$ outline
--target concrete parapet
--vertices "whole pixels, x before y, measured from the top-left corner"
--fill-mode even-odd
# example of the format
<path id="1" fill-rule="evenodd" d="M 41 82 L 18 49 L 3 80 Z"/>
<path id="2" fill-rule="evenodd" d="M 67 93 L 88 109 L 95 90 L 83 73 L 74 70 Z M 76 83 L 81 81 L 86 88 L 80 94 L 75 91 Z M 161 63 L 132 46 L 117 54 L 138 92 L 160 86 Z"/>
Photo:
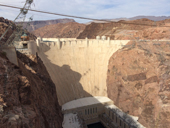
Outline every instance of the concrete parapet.
<path id="1" fill-rule="evenodd" d="M 106 36 L 102 36 L 101 38 L 102 40 L 106 40 Z"/>
<path id="2" fill-rule="evenodd" d="M 31 52 L 27 50 L 29 49 L 15 49 L 18 51 L 23 54 L 28 55 L 32 55 L 29 53 Z"/>
<path id="3" fill-rule="evenodd" d="M 55 43 L 58 49 L 61 49 L 62 47 L 62 41 L 61 43 L 59 39 L 56 43 L 55 41 Z"/>
<path id="4" fill-rule="evenodd" d="M 87 37 L 86 39 L 86 47 L 90 46 L 89 45 L 89 41 Z"/>
<path id="5" fill-rule="evenodd" d="M 72 41 L 77 39 L 75 38 L 42 38 L 42 41 L 57 42 L 58 40 L 62 41 L 66 41 L 71 40 Z"/>
<path id="6" fill-rule="evenodd" d="M 101 116 L 106 117 L 105 119 L 107 119 L 104 121 L 110 124 L 114 124 L 116 127 L 116 125 L 121 128 L 125 128 L 123 127 L 130 128 L 147 128 L 145 127 L 141 124 L 138 121 L 138 117 L 136 117 L 129 115 L 125 113 L 120 109 L 117 106 L 113 105 L 109 105 L 105 107 L 105 114 Z"/>
<path id="7" fill-rule="evenodd" d="M 84 47 L 95 46 L 97 47 L 101 45 L 104 45 L 108 47 L 109 46 L 115 46 L 117 47 L 118 45 L 122 46 L 126 44 L 129 40 L 102 40 L 88 39 L 82 40 L 78 39 L 80 40 L 74 40 L 70 41 L 72 40 L 64 41 L 56 42 L 57 44 L 58 42 L 58 48 L 62 49 L 64 46 L 68 46 L 79 47 Z M 50 44 L 53 42 L 47 42 Z"/>
<path id="8" fill-rule="evenodd" d="M 36 41 L 38 48 L 41 42 L 41 40 L 37 38 L 37 39 Z"/>
<path id="9" fill-rule="evenodd" d="M 29 51 L 31 55 L 36 55 L 37 50 L 37 46 L 36 42 L 32 40 L 33 41 L 29 41 L 27 45 L 28 45 L 28 51 Z"/>
<path id="10" fill-rule="evenodd" d="M 17 58 L 16 51 L 15 47 L 1 47 L 0 50 L 1 50 L 6 53 L 6 55 L 10 62 L 18 66 L 18 62 Z"/>
<path id="11" fill-rule="evenodd" d="M 41 37 L 37 37 L 37 41 L 38 40 L 42 41 L 42 38 Z"/>
<path id="12" fill-rule="evenodd" d="M 52 42 L 52 46 L 55 46 L 57 44 L 54 42 Z"/>
<path id="13" fill-rule="evenodd" d="M 100 36 L 96 36 L 96 39 L 99 40 L 100 40 Z"/>

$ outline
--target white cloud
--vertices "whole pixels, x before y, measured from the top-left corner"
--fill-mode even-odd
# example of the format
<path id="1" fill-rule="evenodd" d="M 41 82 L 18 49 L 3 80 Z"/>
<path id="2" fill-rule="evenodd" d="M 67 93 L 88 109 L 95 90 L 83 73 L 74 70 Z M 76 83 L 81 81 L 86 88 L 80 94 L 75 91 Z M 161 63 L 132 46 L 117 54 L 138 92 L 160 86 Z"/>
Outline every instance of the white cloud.
<path id="1" fill-rule="evenodd" d="M 170 15 L 170 1 L 168 0 L 141 0 L 143 1 L 135 0 L 47 0 L 34 0 L 35 6 L 36 7 L 32 6 L 33 9 L 36 9 L 46 11 L 71 15 L 86 17 L 101 19 L 106 19 L 106 18 L 110 19 L 124 17 L 131 17 L 139 15 L 148 15 L 159 16 L 166 15 L 166 16 Z M 4 17 L 12 20 L 16 16 L 18 12 L 14 9 L 4 8 L 5 7 L 0 7 L 0 15 Z M 55 19 L 60 18 L 64 18 L 64 17 L 49 15 L 30 12 L 29 16 L 33 15 L 34 13 L 34 19 L 37 20 Z M 0 3 L 18 6 L 22 7 L 25 1 L 26 0 L 0 0 Z M 86 20 L 81 20 L 81 22 L 85 21 Z"/>

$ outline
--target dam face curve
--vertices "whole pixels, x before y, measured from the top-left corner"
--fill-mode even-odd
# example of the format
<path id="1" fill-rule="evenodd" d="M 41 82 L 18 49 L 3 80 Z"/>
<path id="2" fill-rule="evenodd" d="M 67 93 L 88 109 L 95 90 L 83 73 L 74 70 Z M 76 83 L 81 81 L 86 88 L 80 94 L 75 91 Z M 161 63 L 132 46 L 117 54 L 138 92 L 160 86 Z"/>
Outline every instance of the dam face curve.
<path id="1" fill-rule="evenodd" d="M 106 82 L 108 66 L 108 62 L 112 54 L 129 42 L 129 40 L 97 40 L 89 39 L 91 40 L 86 39 L 82 40 L 78 39 L 61 41 L 60 40 L 56 41 L 46 42 L 37 39 L 38 53 L 39 57 L 41 58 L 47 69 L 52 79 L 56 86 L 56 89 L 60 106 L 70 101 L 81 98 L 85 97 L 94 96 L 107 96 L 107 91 Z"/>

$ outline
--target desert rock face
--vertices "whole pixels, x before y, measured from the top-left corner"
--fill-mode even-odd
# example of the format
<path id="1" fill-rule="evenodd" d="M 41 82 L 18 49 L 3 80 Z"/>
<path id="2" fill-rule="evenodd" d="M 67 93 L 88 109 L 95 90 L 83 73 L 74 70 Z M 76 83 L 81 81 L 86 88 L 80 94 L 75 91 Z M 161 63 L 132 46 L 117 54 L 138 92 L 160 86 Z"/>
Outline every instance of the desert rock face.
<path id="1" fill-rule="evenodd" d="M 116 105 L 120 108 L 125 112 L 135 116 L 139 116 L 139 122 L 148 128 L 169 128 L 170 120 L 170 61 L 170 45 L 166 42 L 131 42 L 122 49 L 113 54 L 109 61 L 107 81 L 107 87 L 108 97 L 112 99 Z"/>
<path id="2" fill-rule="evenodd" d="M 70 22 L 68 23 L 61 23 L 50 25 L 45 26 L 34 31 L 33 30 L 33 35 L 34 33 L 37 37 L 39 36 L 45 38 L 74 38 L 78 37 L 80 33 L 84 30 L 85 26 L 84 24 L 80 24 L 75 22 Z"/>
<path id="3" fill-rule="evenodd" d="M 8 61 L 3 52 L 0 52 L 0 127 L 3 128 L 57 128 L 61 128 L 63 117 L 62 118 L 61 108 L 58 103 L 55 86 L 51 80 L 40 58 L 32 56 L 26 56 L 22 54 L 18 53 L 19 68 Z"/>

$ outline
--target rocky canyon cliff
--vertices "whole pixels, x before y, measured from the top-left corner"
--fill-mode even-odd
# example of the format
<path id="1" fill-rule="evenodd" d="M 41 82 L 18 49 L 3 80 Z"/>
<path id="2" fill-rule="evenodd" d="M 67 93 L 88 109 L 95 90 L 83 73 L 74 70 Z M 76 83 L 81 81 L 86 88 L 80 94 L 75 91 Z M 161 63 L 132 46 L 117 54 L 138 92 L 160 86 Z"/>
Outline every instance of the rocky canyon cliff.
<path id="1" fill-rule="evenodd" d="M 45 67 L 39 57 L 31 56 L 27 56 L 17 52 L 19 67 L 10 63 L 3 52 L 0 52 L 0 127 L 3 128 L 61 128 L 63 117 L 62 118 L 61 108 L 58 103 L 55 86 L 51 80 Z"/>
<path id="2" fill-rule="evenodd" d="M 159 41 L 151 42 L 143 42 L 131 41 L 129 44 L 125 45 L 123 49 L 119 50 L 113 54 L 109 61 L 108 73 L 107 80 L 107 87 L 108 97 L 112 99 L 115 105 L 122 109 L 126 113 L 139 117 L 139 122 L 148 128 L 169 128 L 170 120 L 170 61 L 170 46 L 168 42 Z"/>

